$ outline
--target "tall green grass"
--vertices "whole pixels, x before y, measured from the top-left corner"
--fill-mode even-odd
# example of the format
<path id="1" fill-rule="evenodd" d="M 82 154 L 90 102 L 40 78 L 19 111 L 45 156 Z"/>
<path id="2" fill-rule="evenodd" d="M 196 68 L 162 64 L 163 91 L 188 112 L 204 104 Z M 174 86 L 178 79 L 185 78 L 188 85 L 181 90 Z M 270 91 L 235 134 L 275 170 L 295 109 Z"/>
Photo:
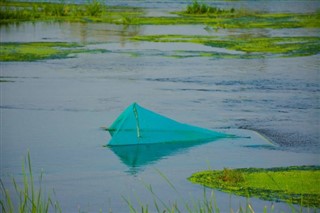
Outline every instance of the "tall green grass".
<path id="1" fill-rule="evenodd" d="M 129 213 L 150 213 L 148 212 L 167 213 L 217 213 L 224 212 L 219 208 L 219 204 L 217 202 L 215 194 L 213 190 L 209 194 L 204 186 L 203 191 L 202 197 L 198 199 L 193 199 L 190 201 L 186 201 L 181 194 L 170 180 L 160 171 L 156 170 L 158 173 L 174 192 L 175 192 L 177 199 L 176 201 L 166 201 L 162 198 L 155 192 L 150 184 L 143 183 L 147 191 L 149 191 L 151 197 L 153 201 L 153 206 L 143 203 L 139 198 L 136 198 L 139 206 L 135 206 L 129 198 L 123 197 L 124 201 L 125 201 L 129 208 Z M 239 205 L 238 209 L 234 209 L 230 206 L 229 212 L 232 213 L 236 212 L 239 213 L 254 213 L 255 211 L 250 203 L 248 198 L 245 205 Z M 274 207 L 273 204 L 269 210 L 266 206 L 262 209 L 264 213 L 268 212 L 273 213 L 274 211 Z M 292 209 L 292 213 L 296 213 L 295 209 Z"/>
<path id="2" fill-rule="evenodd" d="M 32 2 L 34 3 L 26 2 L 18 2 L 4 1 L 0 2 L 0 18 L 1 22 L 15 20 L 19 21 L 36 20 L 42 19 L 43 20 L 55 18 L 72 18 L 72 17 L 76 18 L 88 16 L 89 17 L 100 17 L 106 13 L 107 5 L 106 7 L 105 3 L 99 0 L 88 0 L 86 4 L 70 4 L 65 2 L 62 0 L 58 3 L 40 2 Z"/>
<path id="3" fill-rule="evenodd" d="M 33 175 L 31 163 L 30 154 L 28 153 L 25 163 L 23 163 L 22 169 L 23 179 L 22 184 L 18 184 L 15 178 L 12 178 L 12 183 L 14 187 L 15 195 L 11 194 L 9 190 L 5 186 L 2 180 L 0 178 L 0 190 L 1 198 L 0 202 L 2 213 L 35 213 L 62 212 L 58 202 L 53 201 L 50 195 L 44 194 L 42 184 L 43 177 L 43 173 L 40 174 L 39 181 L 39 185 L 36 185 Z"/>
<path id="4" fill-rule="evenodd" d="M 227 14 L 231 14 L 235 12 L 235 10 L 236 9 L 232 8 L 230 10 L 218 8 L 216 7 L 209 6 L 203 3 L 201 4 L 197 0 L 193 1 L 193 4 L 187 6 L 185 13 L 188 14 L 205 14 L 216 15 Z"/>

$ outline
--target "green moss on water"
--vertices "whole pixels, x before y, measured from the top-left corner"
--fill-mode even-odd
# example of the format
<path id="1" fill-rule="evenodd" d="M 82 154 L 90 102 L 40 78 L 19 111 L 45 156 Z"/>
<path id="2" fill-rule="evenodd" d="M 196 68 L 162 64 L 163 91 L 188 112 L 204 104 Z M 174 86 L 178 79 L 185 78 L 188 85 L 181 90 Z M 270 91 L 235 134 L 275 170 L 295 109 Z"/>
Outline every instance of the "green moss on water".
<path id="1" fill-rule="evenodd" d="M 144 56 L 148 55 L 178 58 L 203 57 L 209 57 L 215 59 L 227 58 L 234 59 L 245 59 L 269 57 L 292 57 L 316 55 L 320 53 L 320 37 L 244 37 L 226 36 L 228 37 L 205 36 L 171 35 L 148 35 L 144 36 L 136 36 L 131 39 L 137 41 L 172 43 L 181 42 L 194 43 L 217 48 L 210 51 L 185 51 L 181 50 L 171 51 L 149 52 L 135 52 L 131 51 L 129 54 L 136 57 Z M 57 42 L 40 42 L 12 43 L 1 43 L 0 48 L 0 61 L 33 61 L 47 59 L 55 59 L 73 57 L 80 53 L 103 53 L 108 51 L 104 49 L 89 49 L 79 43 Z"/>
<path id="2" fill-rule="evenodd" d="M 230 36 L 226 37 L 208 36 L 197 36 L 175 35 L 148 35 L 144 36 L 136 36 L 131 39 L 138 41 L 161 42 L 181 42 L 196 43 L 217 48 L 223 48 L 229 50 L 234 50 L 242 52 L 241 57 L 246 57 L 242 54 L 250 54 L 250 57 L 256 56 L 257 57 L 261 57 L 261 53 L 265 56 L 276 56 L 287 57 L 304 56 L 315 55 L 320 52 L 320 37 L 240 37 Z M 230 55 L 235 55 L 233 54 L 227 54 Z"/>
<path id="3" fill-rule="evenodd" d="M 226 192 L 233 193 L 241 196 L 252 197 L 257 197 L 261 199 L 276 201 L 282 201 L 294 204 L 298 204 L 303 206 L 319 208 L 320 206 L 320 166 L 296 166 L 292 167 L 283 167 L 267 169 L 250 168 L 248 169 L 230 169 L 206 171 L 196 173 L 189 177 L 189 181 Z"/>
<path id="4" fill-rule="evenodd" d="M 0 61 L 34 61 L 48 59 L 58 59 L 72 57 L 78 53 L 87 53 L 106 52 L 106 50 L 94 49 L 86 49 L 85 46 L 81 45 L 77 43 L 57 42 L 36 42 L 18 43 L 14 43 L 8 42 L 6 43 L 1 43 L 0 48 Z"/>

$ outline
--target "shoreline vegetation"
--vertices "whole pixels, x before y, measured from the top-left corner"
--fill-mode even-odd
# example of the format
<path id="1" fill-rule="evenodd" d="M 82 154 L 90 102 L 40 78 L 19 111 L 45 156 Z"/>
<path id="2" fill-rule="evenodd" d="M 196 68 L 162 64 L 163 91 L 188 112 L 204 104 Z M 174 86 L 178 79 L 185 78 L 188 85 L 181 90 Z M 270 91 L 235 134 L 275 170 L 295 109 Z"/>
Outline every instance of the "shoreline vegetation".
<path id="1" fill-rule="evenodd" d="M 275 29 L 286 28 L 320 28 L 320 11 L 306 14 L 278 13 L 265 13 L 241 9 L 222 9 L 198 3 L 196 0 L 182 11 L 173 12 L 176 16 L 165 16 L 157 17 L 147 16 L 143 8 L 108 6 L 100 0 L 92 0 L 84 4 L 73 4 L 62 1 L 58 3 L 40 2 L 22 2 L 7 0 L 0 0 L 0 25 L 5 25 L 23 22 L 63 22 L 106 23 L 126 26 L 133 25 L 165 25 L 202 24 L 206 30 L 231 29 L 235 28 L 248 29 L 271 28 Z M 320 53 L 320 37 L 312 36 L 290 36 L 280 37 L 257 35 L 224 36 L 176 35 L 136 35 L 126 39 L 134 42 L 193 43 L 228 50 L 223 52 L 209 51 L 176 51 L 159 53 L 159 56 L 178 58 L 199 57 L 246 59 L 273 57 L 295 57 L 316 55 Z M 0 48 L 0 61 L 33 61 L 49 59 L 59 59 L 73 57 L 80 53 L 107 53 L 111 51 L 100 49 L 88 50 L 84 44 L 61 42 L 26 42 L 20 43 L 2 42 Z M 140 53 L 124 52 L 123 53 L 138 57 Z"/>
<path id="2" fill-rule="evenodd" d="M 319 200 L 320 196 L 320 187 L 318 183 L 320 175 L 320 166 L 293 166 L 289 167 L 284 167 L 264 169 L 258 168 L 232 169 L 226 169 L 219 171 L 204 171 L 193 174 L 189 179 L 193 183 L 199 184 L 226 192 L 246 197 L 248 198 L 246 204 L 240 204 L 239 209 L 235 212 L 250 213 L 256 212 L 249 201 L 250 197 L 257 197 L 261 199 L 287 203 L 293 213 L 298 212 L 302 213 L 304 211 L 303 207 L 315 212 L 320 206 Z M 51 192 L 47 193 L 46 187 L 42 185 L 43 177 L 42 171 L 38 179 L 33 176 L 30 153 L 29 152 L 22 165 L 22 181 L 18 180 L 13 177 L 11 178 L 13 193 L 5 185 L 2 179 L 0 179 L 0 206 L 2 212 L 12 213 L 17 212 L 21 213 L 36 212 L 42 213 L 53 212 L 64 212 L 58 201 L 52 199 Z M 217 202 L 213 190 L 209 196 L 204 187 L 203 197 L 188 203 L 180 197 L 181 204 L 177 205 L 177 201 L 166 201 L 159 197 L 153 190 L 151 185 L 144 183 L 146 189 L 150 194 L 153 199 L 154 208 L 156 212 L 188 212 L 192 213 L 197 212 L 220 212 L 219 206 Z M 148 213 L 151 208 L 146 204 L 141 202 L 138 197 L 138 207 L 134 206 L 130 199 L 126 197 L 122 197 L 124 202 L 128 205 L 128 212 L 143 213 Z M 156 170 L 163 179 L 178 195 L 180 194 L 175 187 L 164 174 Z M 266 205 L 262 212 L 272 212 L 276 211 L 274 205 L 269 210 Z M 230 206 L 230 213 L 234 211 Z M 110 208 L 108 212 L 113 212 Z M 293 206 L 297 204 L 300 206 Z M 53 188 L 54 196 L 55 192 Z"/>
<path id="3" fill-rule="evenodd" d="M 115 24 L 136 25 L 166 25 L 189 24 L 203 24 L 214 29 L 229 28 L 239 28 L 243 29 L 258 28 L 320 28 L 320 11 L 305 14 L 291 13 L 266 13 L 242 9 L 222 9 L 198 3 L 196 0 L 183 11 L 171 12 L 177 16 L 163 16 L 159 17 L 147 16 L 143 8 L 108 6 L 100 0 L 93 0 L 89 1 L 85 4 L 77 4 L 67 3 L 63 1 L 59 3 L 39 2 L 24 2 L 0 0 L 0 24 L 6 24 L 27 21 L 56 21 L 79 22 L 98 22 Z"/>
<path id="4" fill-rule="evenodd" d="M 54 201 L 50 193 L 46 194 L 45 188 L 42 184 L 43 178 L 43 173 L 42 171 L 38 179 L 34 179 L 31 163 L 30 152 L 27 156 L 22 164 L 22 179 L 21 183 L 13 177 L 11 179 L 14 190 L 12 194 L 11 193 L 4 184 L 2 179 L 0 177 L 0 206 L 1 212 L 6 213 L 46 213 L 50 212 L 61 213 L 62 211 L 58 201 Z"/>

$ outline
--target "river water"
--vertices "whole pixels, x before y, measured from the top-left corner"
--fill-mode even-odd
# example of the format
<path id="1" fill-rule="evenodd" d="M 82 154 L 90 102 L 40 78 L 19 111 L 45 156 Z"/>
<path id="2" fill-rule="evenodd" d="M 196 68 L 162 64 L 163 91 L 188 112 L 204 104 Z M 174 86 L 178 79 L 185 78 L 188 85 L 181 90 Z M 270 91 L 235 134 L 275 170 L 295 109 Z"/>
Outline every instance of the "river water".
<path id="1" fill-rule="evenodd" d="M 135 35 L 170 34 L 227 36 L 249 33 L 270 36 L 319 36 L 319 29 L 305 29 L 223 30 L 208 32 L 203 25 L 187 26 L 124 26 L 98 23 L 47 23 L 41 22 L 1 26 L 1 42 L 61 41 L 86 43 L 88 48 L 97 48 L 109 50 L 103 53 L 88 53 L 78 54 L 71 58 L 46 60 L 34 62 L 1 62 L 1 78 L 9 82 L 1 82 L 1 177 L 10 189 L 10 175 L 20 179 L 23 158 L 30 150 L 34 176 L 44 172 L 44 184 L 48 192 L 53 188 L 64 212 L 97 212 L 101 209 L 106 213 L 110 208 L 114 212 L 128 212 L 129 208 L 122 197 L 129 199 L 138 207 L 137 199 L 152 206 L 152 196 L 144 184 L 151 184 L 157 195 L 165 202 L 192 203 L 202 198 L 203 187 L 192 184 L 185 179 L 194 172 L 210 168 L 216 169 L 250 167 L 266 167 L 319 164 L 319 93 L 320 89 L 319 78 L 319 55 L 289 58 L 269 57 L 257 59 L 235 59 L 200 57 L 170 57 L 176 54 L 192 54 L 197 51 L 233 52 L 229 50 L 208 47 L 199 44 L 134 42 L 128 39 Z M 139 149 L 111 149 L 104 146 L 111 137 L 99 127 L 110 125 L 125 108 L 134 101 L 145 107 L 182 122 L 252 138 L 227 139 L 199 145 L 146 147 Z M 241 2 L 217 2 L 223 6 L 241 7 L 248 6 L 263 10 L 289 12 L 293 11 L 308 12 L 320 7 L 316 1 L 271 1 L 265 2 L 257 1 Z M 119 5 L 146 6 L 152 11 L 164 11 L 169 7 L 173 10 L 185 7 L 186 2 L 170 1 L 120 1 Z M 218 206 L 222 212 L 238 209 L 240 201 L 244 205 L 247 199 L 215 191 Z M 264 206 L 270 207 L 273 203 L 251 198 L 251 202 L 256 211 L 262 211 Z M 277 212 L 291 210 L 287 204 L 276 203 Z M 161 174 L 166 175 L 175 187 L 178 193 L 168 184 Z M 109 1 L 111 5 L 119 1 Z"/>

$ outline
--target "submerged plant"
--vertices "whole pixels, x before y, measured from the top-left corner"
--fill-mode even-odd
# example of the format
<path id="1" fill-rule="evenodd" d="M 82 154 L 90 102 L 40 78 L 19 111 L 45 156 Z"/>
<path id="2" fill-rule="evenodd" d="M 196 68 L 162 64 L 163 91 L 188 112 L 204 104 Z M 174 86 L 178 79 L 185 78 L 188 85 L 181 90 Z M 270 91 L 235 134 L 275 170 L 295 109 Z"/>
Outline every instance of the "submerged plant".
<path id="1" fill-rule="evenodd" d="M 40 174 L 39 181 L 39 186 L 35 186 L 35 181 L 33 175 L 31 163 L 30 154 L 28 153 L 26 160 L 26 166 L 24 163 L 22 168 L 23 180 L 22 186 L 20 186 L 15 178 L 12 178 L 12 183 L 15 189 L 16 196 L 13 196 L 11 194 L 9 190 L 5 186 L 2 180 L 0 178 L 0 188 L 1 198 L 0 203 L 2 212 L 9 213 L 37 213 L 58 212 L 62 212 L 58 202 L 53 201 L 50 195 L 46 195 L 42 192 L 44 191 L 42 187 L 43 173 Z M 18 201 L 16 206 L 13 203 L 17 196 Z"/>

